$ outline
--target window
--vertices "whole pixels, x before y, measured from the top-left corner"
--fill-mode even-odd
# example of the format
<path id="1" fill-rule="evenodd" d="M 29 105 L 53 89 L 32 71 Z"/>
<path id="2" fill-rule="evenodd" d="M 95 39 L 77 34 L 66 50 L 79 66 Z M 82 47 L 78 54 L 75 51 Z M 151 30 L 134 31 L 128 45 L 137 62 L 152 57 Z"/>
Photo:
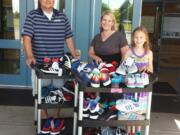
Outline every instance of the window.
<path id="1" fill-rule="evenodd" d="M 19 0 L 1 0 L 0 3 L 0 39 L 7 39 L 16 40 L 20 39 L 20 19 L 19 4 Z"/>

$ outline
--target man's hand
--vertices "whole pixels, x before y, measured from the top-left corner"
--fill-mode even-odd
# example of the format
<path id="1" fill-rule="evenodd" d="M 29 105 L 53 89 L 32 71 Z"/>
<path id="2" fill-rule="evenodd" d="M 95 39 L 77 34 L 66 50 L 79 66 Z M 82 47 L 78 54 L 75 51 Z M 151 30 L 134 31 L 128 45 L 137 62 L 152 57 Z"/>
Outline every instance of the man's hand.
<path id="1" fill-rule="evenodd" d="M 26 59 L 26 63 L 30 69 L 31 68 L 33 67 L 31 66 L 36 64 L 36 61 L 34 57 L 29 57 Z"/>

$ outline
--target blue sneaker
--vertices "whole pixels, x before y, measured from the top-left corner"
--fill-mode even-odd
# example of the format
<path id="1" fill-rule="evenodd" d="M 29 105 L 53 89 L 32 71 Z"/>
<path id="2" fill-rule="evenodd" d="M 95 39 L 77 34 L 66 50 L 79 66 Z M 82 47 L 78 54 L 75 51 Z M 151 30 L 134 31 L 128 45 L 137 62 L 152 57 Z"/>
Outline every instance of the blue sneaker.
<path id="1" fill-rule="evenodd" d="M 114 88 L 119 88 L 119 84 L 124 82 L 124 77 L 121 75 L 113 74 L 112 77 L 111 82 L 111 86 Z"/>
<path id="2" fill-rule="evenodd" d="M 71 65 L 71 69 L 76 72 L 78 72 L 77 69 L 80 64 L 81 64 L 81 60 L 77 60 L 79 59 L 75 60 L 70 62 L 72 62 Z"/>
<path id="3" fill-rule="evenodd" d="M 42 134 L 49 134 L 51 130 L 51 122 L 52 120 L 51 119 L 47 119 L 44 124 L 41 131 Z"/>
<path id="4" fill-rule="evenodd" d="M 113 77 L 111 81 L 113 83 L 123 83 L 124 81 L 124 77 L 121 75 L 114 74 L 112 75 Z"/>
<path id="5" fill-rule="evenodd" d="M 42 98 L 47 97 L 51 91 L 54 91 L 58 89 L 59 88 L 57 88 L 50 84 L 51 85 L 45 86 L 44 86 L 40 89 L 42 90 L 41 94 Z"/>

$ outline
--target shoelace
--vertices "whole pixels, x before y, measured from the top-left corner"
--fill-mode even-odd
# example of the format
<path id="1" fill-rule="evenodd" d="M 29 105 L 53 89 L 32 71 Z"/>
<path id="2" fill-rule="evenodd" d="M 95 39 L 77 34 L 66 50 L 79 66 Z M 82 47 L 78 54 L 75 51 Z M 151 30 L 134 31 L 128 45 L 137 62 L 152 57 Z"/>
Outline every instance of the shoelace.
<path id="1" fill-rule="evenodd" d="M 49 71 L 56 72 L 60 71 L 57 69 L 55 69 L 51 67 L 50 66 Z"/>
<path id="2" fill-rule="evenodd" d="M 59 103 L 64 103 L 64 99 L 61 97 L 57 95 L 53 95 L 55 96 L 49 96 L 45 97 L 45 103 L 52 103 L 50 104 Z"/>

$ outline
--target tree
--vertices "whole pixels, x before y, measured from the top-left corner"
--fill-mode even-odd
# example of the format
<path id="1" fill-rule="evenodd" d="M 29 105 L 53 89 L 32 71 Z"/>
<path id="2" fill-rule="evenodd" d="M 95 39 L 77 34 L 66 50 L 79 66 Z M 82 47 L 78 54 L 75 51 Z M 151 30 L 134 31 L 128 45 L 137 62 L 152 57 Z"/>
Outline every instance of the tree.
<path id="1" fill-rule="evenodd" d="M 16 11 L 14 14 L 15 19 L 16 18 L 19 18 L 19 12 Z"/>

